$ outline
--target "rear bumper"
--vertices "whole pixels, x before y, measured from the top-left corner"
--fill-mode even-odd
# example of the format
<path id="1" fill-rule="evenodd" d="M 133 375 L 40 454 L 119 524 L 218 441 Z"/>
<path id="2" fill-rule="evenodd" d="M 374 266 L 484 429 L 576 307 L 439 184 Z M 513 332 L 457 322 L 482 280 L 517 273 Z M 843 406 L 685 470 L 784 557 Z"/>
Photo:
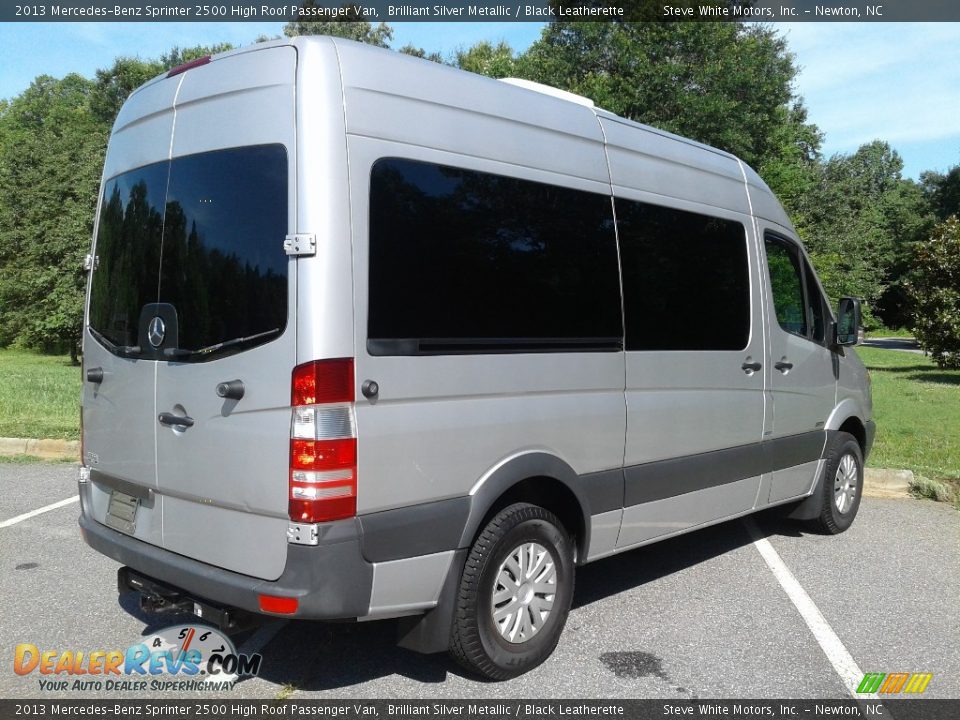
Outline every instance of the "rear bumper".
<path id="1" fill-rule="evenodd" d="M 267 581 L 218 568 L 127 536 L 103 525 L 82 512 L 79 522 L 84 541 L 95 550 L 144 575 L 181 590 L 198 599 L 261 614 L 258 596 L 262 594 L 298 598 L 298 607 L 295 613 L 280 616 L 310 619 L 350 619 L 366 616 L 369 612 L 373 582 L 373 564 L 365 560 L 361 552 L 360 531 L 357 520 L 347 520 L 326 524 L 318 546 L 289 545 L 286 565 L 281 577 L 274 581 Z"/>

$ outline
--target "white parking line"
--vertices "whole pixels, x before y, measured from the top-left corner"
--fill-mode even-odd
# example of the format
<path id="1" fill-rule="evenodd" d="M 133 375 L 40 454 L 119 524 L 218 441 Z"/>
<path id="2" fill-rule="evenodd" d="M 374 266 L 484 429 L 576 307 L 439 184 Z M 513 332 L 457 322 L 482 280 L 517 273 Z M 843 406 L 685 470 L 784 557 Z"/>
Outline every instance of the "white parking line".
<path id="1" fill-rule="evenodd" d="M 753 544 L 768 566 L 784 591 L 798 611 L 851 696 L 856 699 L 876 698 L 876 695 L 858 694 L 856 690 L 864 675 L 854 659 L 816 605 L 783 561 L 770 542 L 762 536 L 752 519 L 746 519 L 745 524 L 753 540 Z"/>
<path id="2" fill-rule="evenodd" d="M 78 502 L 80 496 L 74 496 L 57 502 L 28 512 L 14 517 L 8 520 L 0 522 L 0 528 L 6 528 L 46 512 L 53 510 Z"/>

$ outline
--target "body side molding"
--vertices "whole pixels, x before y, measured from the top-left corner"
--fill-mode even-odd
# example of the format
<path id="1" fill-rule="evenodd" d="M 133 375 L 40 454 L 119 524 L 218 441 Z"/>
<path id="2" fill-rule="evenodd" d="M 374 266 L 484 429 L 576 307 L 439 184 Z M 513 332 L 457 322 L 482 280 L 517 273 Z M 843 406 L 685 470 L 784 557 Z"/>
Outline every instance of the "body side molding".
<path id="1" fill-rule="evenodd" d="M 625 508 L 730 483 L 820 459 L 825 445 L 826 433 L 820 430 L 693 455 L 651 462 L 625 468 Z"/>

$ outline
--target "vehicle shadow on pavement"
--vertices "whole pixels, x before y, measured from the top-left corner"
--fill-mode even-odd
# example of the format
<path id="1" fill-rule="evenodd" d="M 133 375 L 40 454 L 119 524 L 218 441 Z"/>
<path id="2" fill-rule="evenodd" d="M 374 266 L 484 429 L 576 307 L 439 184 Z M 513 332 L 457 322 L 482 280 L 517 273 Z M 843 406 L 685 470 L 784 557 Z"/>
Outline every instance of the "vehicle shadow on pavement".
<path id="1" fill-rule="evenodd" d="M 290 686 L 305 692 L 341 689 L 395 675 L 424 683 L 441 683 L 453 675 L 479 682 L 475 677 L 467 674 L 445 654 L 423 655 L 397 647 L 397 620 L 352 623 L 330 623 L 291 621 L 260 651 L 264 657 L 260 678 L 279 687 Z M 753 541 L 741 520 L 734 520 L 592 563 L 579 569 L 573 608 L 579 608 L 681 571 L 749 544 Z M 135 595 L 121 596 L 120 604 L 126 611 L 147 624 L 144 635 L 174 624 L 196 622 L 195 617 L 147 614 L 141 611 Z M 782 513 L 769 511 L 753 516 L 762 536 L 775 535 L 800 536 L 801 525 L 782 519 Z M 239 647 L 245 635 L 232 638 Z"/>
<path id="2" fill-rule="evenodd" d="M 595 562 L 578 569 L 573 608 L 577 608 L 652 582 L 727 553 L 749 544 L 753 541 L 741 519 L 726 522 L 649 545 Z M 779 535 L 797 537 L 802 534 L 802 525 L 786 519 L 782 510 L 776 508 L 751 516 L 762 536 Z"/>

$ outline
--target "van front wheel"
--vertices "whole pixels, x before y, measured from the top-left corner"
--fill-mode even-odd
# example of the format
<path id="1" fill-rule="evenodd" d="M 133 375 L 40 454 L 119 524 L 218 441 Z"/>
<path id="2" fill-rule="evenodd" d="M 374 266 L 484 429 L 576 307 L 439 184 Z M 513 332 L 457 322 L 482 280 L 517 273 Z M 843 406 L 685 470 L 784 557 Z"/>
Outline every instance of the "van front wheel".
<path id="1" fill-rule="evenodd" d="M 819 517 L 812 521 L 812 529 L 824 534 L 838 534 L 848 529 L 855 519 L 858 510 L 863 489 L 863 455 L 857 440 L 851 435 L 845 432 L 838 432 L 834 438 L 827 454 L 822 485 L 821 510 Z"/>
<path id="2" fill-rule="evenodd" d="M 451 655 L 465 668 L 494 680 L 505 680 L 519 675 L 541 664 L 556 647 L 567 617 L 572 599 L 574 583 L 573 549 L 570 537 L 557 517 L 542 507 L 518 502 L 502 510 L 487 524 L 470 550 L 460 583 L 450 645 Z"/>

